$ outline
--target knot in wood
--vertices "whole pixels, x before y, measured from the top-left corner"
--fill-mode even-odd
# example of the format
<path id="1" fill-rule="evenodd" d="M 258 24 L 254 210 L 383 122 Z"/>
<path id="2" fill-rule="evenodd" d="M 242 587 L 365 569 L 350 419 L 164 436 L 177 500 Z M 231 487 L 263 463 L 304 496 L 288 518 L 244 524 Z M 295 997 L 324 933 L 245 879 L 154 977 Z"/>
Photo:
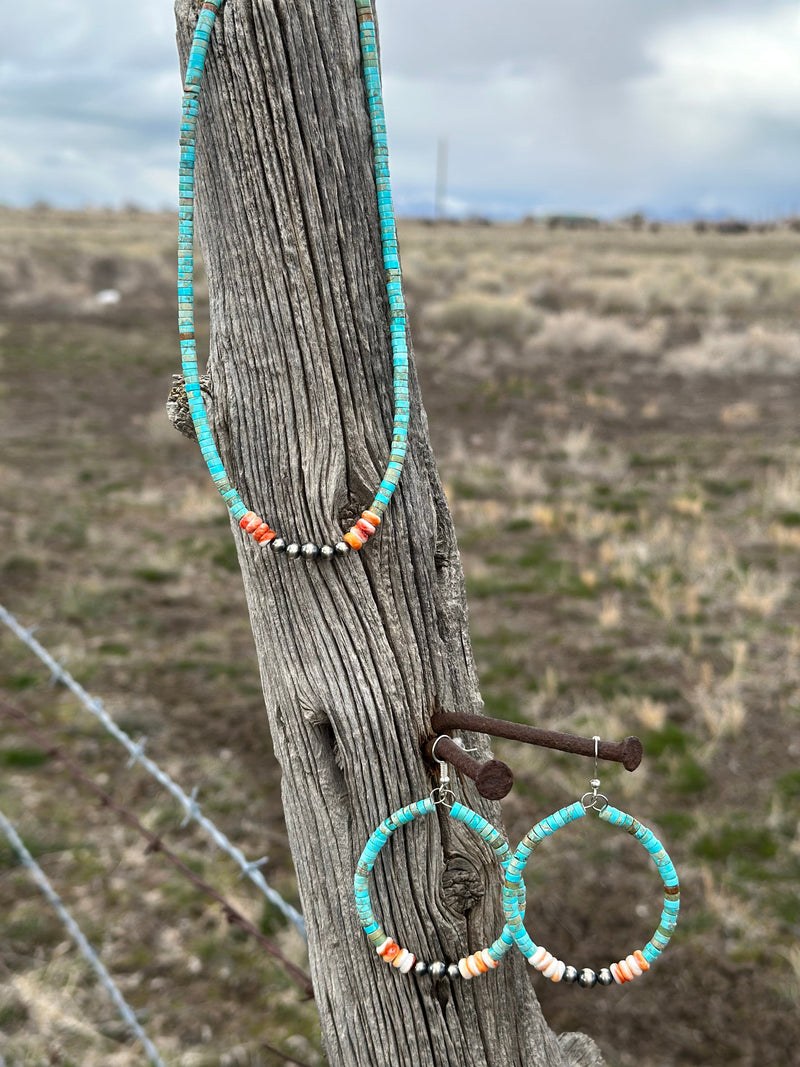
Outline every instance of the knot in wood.
<path id="1" fill-rule="evenodd" d="M 167 398 L 166 405 L 167 416 L 175 428 L 184 436 L 191 440 L 196 440 L 196 433 L 189 406 L 184 377 L 179 374 L 173 374 L 173 383 Z M 211 399 L 212 393 L 210 379 L 208 375 L 199 375 L 200 389 Z"/>
<path id="2" fill-rule="evenodd" d="M 478 904 L 486 894 L 485 868 L 479 863 L 463 855 L 456 855 L 447 860 L 442 879 L 442 888 L 446 904 L 454 912 L 464 915 Z"/>
<path id="3" fill-rule="evenodd" d="M 347 528 L 355 524 L 360 517 L 364 507 L 359 502 L 359 498 L 352 495 L 347 504 L 340 510 L 339 516 L 339 520 L 343 528 Z M 370 490 L 366 488 L 364 495 L 368 494 Z"/>

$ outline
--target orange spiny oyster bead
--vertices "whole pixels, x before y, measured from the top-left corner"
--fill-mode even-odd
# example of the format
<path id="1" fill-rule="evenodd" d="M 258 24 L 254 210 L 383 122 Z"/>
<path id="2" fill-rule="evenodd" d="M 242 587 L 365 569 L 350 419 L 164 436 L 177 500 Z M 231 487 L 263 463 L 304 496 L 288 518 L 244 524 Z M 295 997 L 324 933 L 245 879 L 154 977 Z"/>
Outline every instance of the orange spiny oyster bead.
<path id="1" fill-rule="evenodd" d="M 251 532 L 251 537 L 256 541 L 260 541 L 261 537 L 269 531 L 270 527 L 266 522 L 262 522 L 256 529 Z"/>
<path id="2" fill-rule="evenodd" d="M 273 541 L 277 536 L 277 532 L 268 527 L 267 526 L 267 530 L 257 539 L 259 544 L 264 544 Z"/>
<path id="3" fill-rule="evenodd" d="M 373 535 L 376 529 L 371 523 L 370 523 L 362 518 L 357 521 L 354 528 L 363 534 L 367 538 Z"/>
<path id="4" fill-rule="evenodd" d="M 476 953 L 470 958 L 474 960 L 479 972 L 486 973 L 489 969 L 485 962 L 480 953 Z"/>
<path id="5" fill-rule="evenodd" d="M 388 946 L 382 954 L 383 959 L 387 962 L 393 961 L 398 954 L 402 951 L 400 946 L 393 941 L 392 944 Z"/>
<path id="6" fill-rule="evenodd" d="M 258 526 L 262 524 L 263 520 L 252 511 L 248 511 L 240 520 L 239 523 L 240 527 L 248 533 L 252 533 Z"/>
<path id="7" fill-rule="evenodd" d="M 348 533 L 344 534 L 343 539 L 353 550 L 358 551 L 362 547 L 366 540 L 359 532 L 352 528 Z"/>
<path id="8" fill-rule="evenodd" d="M 383 944 L 376 948 L 378 955 L 383 956 L 388 949 L 392 946 L 396 944 L 392 938 L 387 937 Z"/>
<path id="9" fill-rule="evenodd" d="M 361 518 L 372 524 L 373 526 L 378 527 L 381 523 L 381 519 L 378 515 L 371 511 L 367 510 L 362 513 Z"/>
<path id="10" fill-rule="evenodd" d="M 635 950 L 633 955 L 636 960 L 641 968 L 643 972 L 650 969 L 650 965 L 644 956 L 641 950 Z"/>
<path id="11" fill-rule="evenodd" d="M 625 960 L 620 960 L 617 965 L 620 972 L 626 981 L 633 981 L 635 976 Z"/>

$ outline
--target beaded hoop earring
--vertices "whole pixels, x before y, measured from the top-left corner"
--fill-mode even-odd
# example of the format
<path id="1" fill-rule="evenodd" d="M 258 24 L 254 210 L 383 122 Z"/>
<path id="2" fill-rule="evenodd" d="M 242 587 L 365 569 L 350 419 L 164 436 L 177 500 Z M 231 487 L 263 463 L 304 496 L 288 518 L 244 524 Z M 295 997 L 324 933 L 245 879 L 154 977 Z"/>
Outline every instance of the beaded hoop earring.
<path id="1" fill-rule="evenodd" d="M 448 806 L 450 817 L 473 830 L 490 845 L 504 870 L 508 868 L 510 849 L 500 832 L 478 813 L 459 803 L 447 804 L 445 797 L 455 797 L 446 786 L 449 780 L 445 764 L 438 760 L 441 770 L 440 784 L 430 796 L 403 807 L 384 819 L 370 837 L 360 857 L 354 880 L 354 889 L 357 911 L 366 935 L 380 957 L 404 975 L 412 972 L 418 976 L 430 975 L 434 980 L 463 978 L 468 980 L 497 967 L 501 959 L 515 943 L 507 924 L 497 939 L 489 946 L 459 959 L 457 963 L 423 961 L 386 934 L 373 912 L 369 889 L 369 878 L 378 855 L 392 834 L 400 827 L 434 812 L 439 805 Z M 521 898 L 524 913 L 524 883 L 519 879 L 514 890 L 515 899 Z"/>
<path id="2" fill-rule="evenodd" d="M 530 964 L 554 982 L 576 982 L 584 988 L 627 983 L 646 972 L 667 946 L 676 926 L 680 904 L 680 893 L 678 876 L 667 851 L 651 830 L 628 814 L 610 805 L 606 797 L 598 793 L 600 783 L 596 776 L 591 782 L 592 792 L 538 822 L 522 840 L 508 864 L 503 894 L 503 903 L 508 925 L 515 942 Z M 572 822 L 583 817 L 590 810 L 597 810 L 599 818 L 610 825 L 623 828 L 642 844 L 655 864 L 665 886 L 664 903 L 659 925 L 646 945 L 596 973 L 590 968 L 577 969 L 557 959 L 544 947 L 533 942 L 526 929 L 518 904 L 518 885 L 530 857 L 540 842 Z M 596 753 L 599 740 L 595 737 Z"/>

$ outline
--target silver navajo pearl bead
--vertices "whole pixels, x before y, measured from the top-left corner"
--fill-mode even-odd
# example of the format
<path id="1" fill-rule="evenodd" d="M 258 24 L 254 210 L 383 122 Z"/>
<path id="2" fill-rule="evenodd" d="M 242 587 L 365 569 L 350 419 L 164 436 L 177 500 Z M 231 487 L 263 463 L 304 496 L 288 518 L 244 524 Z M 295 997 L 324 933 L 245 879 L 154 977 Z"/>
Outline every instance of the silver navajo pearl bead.
<path id="1" fill-rule="evenodd" d="M 444 963 L 440 961 L 435 961 L 430 964 L 430 971 L 431 977 L 435 980 L 441 980 L 444 976 L 446 972 L 446 967 Z"/>
<path id="2" fill-rule="evenodd" d="M 573 966 L 567 965 L 562 978 L 562 982 L 567 983 L 575 983 L 578 979 L 578 970 Z"/>
<path id="3" fill-rule="evenodd" d="M 457 964 L 452 963 L 447 966 L 447 974 L 448 978 L 452 980 L 456 980 L 461 977 L 459 968 Z"/>
<path id="4" fill-rule="evenodd" d="M 598 983 L 603 986 L 609 986 L 615 983 L 611 971 L 607 968 L 602 968 L 597 974 Z"/>
<path id="5" fill-rule="evenodd" d="M 588 968 L 584 968 L 580 973 L 578 977 L 578 984 L 584 988 L 592 988 L 597 982 L 597 976 L 594 971 Z"/>
<path id="6" fill-rule="evenodd" d="M 427 974 L 429 969 L 429 966 L 427 962 L 420 960 L 415 964 L 414 969 L 415 974 L 419 976 L 423 976 Z"/>
<path id="7" fill-rule="evenodd" d="M 323 560 L 330 560 L 335 556 L 335 551 L 333 547 L 327 544 L 320 547 L 320 558 Z"/>
<path id="8" fill-rule="evenodd" d="M 312 543 L 306 543 L 301 548 L 301 554 L 304 559 L 311 560 L 316 558 L 320 554 L 320 550 L 318 546 Z"/>
<path id="9" fill-rule="evenodd" d="M 350 551 L 350 547 L 345 541 L 341 541 L 335 544 L 334 549 L 336 555 L 342 557 L 347 555 Z"/>
<path id="10" fill-rule="evenodd" d="M 280 537 L 277 537 L 268 543 L 270 548 L 275 554 L 281 554 L 286 551 L 287 545 L 286 540 Z"/>
<path id="11" fill-rule="evenodd" d="M 301 549 L 300 545 L 296 543 L 292 543 L 287 546 L 286 551 L 287 558 L 293 559 L 297 559 L 300 555 Z"/>

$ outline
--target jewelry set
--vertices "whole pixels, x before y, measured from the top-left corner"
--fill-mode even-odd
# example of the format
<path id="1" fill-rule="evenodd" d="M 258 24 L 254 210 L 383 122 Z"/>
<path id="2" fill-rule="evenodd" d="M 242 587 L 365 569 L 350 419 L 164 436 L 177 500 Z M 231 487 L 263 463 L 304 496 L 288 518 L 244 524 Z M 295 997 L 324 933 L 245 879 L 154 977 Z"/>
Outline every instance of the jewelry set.
<path id="1" fill-rule="evenodd" d="M 595 773 L 590 794 L 535 823 L 512 853 L 501 833 L 476 812 L 457 802 L 450 789 L 446 764 L 440 760 L 440 783 L 431 795 L 407 805 L 384 819 L 372 834 L 361 855 L 354 880 L 356 908 L 365 933 L 380 957 L 400 973 L 441 979 L 469 979 L 494 970 L 511 947 L 517 946 L 533 967 L 553 982 L 575 983 L 585 988 L 627 983 L 649 970 L 668 944 L 677 923 L 680 897 L 678 878 L 668 854 L 653 832 L 628 814 L 612 806 L 598 790 L 597 753 L 599 738 L 595 738 Z M 394 391 L 394 417 L 389 462 L 371 503 L 347 532 L 338 531 L 320 545 L 305 537 L 285 538 L 245 505 L 228 477 L 209 426 L 198 369 L 195 337 L 193 271 L 195 145 L 203 70 L 215 19 L 224 0 L 204 0 L 200 9 L 185 76 L 180 140 L 178 297 L 180 342 L 186 397 L 199 444 L 215 486 L 243 531 L 272 555 L 311 562 L 331 561 L 359 551 L 380 527 L 400 477 L 406 455 L 409 415 L 407 323 L 389 175 L 386 130 L 372 0 L 354 0 L 359 29 L 363 75 L 372 131 L 374 167 L 386 288 L 389 307 Z M 541 841 L 594 811 L 607 825 L 626 830 L 648 852 L 662 879 L 666 891 L 659 925 L 644 947 L 596 971 L 566 964 L 533 940 L 524 923 L 526 894 L 522 875 Z M 434 813 L 438 808 L 446 808 L 449 817 L 471 829 L 491 847 L 504 873 L 503 902 L 506 924 L 495 942 L 452 962 L 422 960 L 387 935 L 373 913 L 368 881 L 379 853 L 394 832 L 402 826 Z"/>

